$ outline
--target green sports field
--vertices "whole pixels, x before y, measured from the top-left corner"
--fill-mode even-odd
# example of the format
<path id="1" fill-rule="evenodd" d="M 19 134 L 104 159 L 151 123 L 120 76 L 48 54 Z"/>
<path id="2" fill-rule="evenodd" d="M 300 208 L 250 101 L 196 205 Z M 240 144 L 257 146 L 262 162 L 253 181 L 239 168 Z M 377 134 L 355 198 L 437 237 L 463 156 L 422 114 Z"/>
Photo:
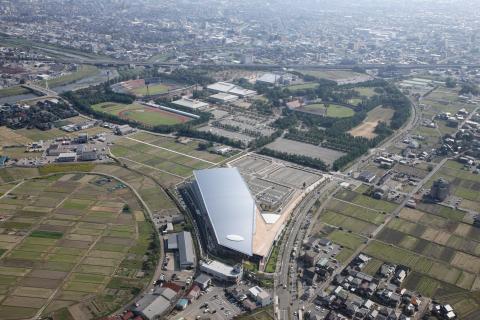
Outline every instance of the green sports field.
<path id="1" fill-rule="evenodd" d="M 113 103 L 109 102 L 97 104 L 92 106 L 93 110 L 104 113 L 117 116 L 121 118 L 131 120 L 147 126 L 166 125 L 172 125 L 186 122 L 192 119 L 191 118 L 170 112 L 155 108 L 145 106 L 137 103 L 129 104 Z"/>
<path id="2" fill-rule="evenodd" d="M 352 117 L 355 113 L 353 109 L 346 107 L 334 104 L 329 104 L 327 107 L 325 104 L 321 103 L 313 103 L 315 104 L 310 104 L 303 107 L 304 110 L 317 113 L 324 115 L 328 117 L 337 118 L 341 118 Z"/>
<path id="3" fill-rule="evenodd" d="M 134 94 L 135 94 L 139 96 L 146 96 L 147 94 L 154 95 L 166 93 L 169 91 L 169 87 L 167 85 L 163 84 L 150 84 L 148 88 L 148 93 L 147 90 L 147 86 L 145 86 L 138 88 L 132 90 Z"/>

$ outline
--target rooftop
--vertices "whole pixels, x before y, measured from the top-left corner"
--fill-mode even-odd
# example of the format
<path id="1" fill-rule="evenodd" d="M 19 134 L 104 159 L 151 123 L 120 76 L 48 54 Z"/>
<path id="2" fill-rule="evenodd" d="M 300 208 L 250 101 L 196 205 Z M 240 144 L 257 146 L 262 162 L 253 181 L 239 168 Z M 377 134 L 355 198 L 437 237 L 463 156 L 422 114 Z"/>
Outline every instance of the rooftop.
<path id="1" fill-rule="evenodd" d="M 208 107 L 208 103 L 203 102 L 198 100 L 187 98 L 183 98 L 172 102 L 174 103 L 173 104 L 185 107 L 192 109 L 197 109 L 204 108 Z"/>
<path id="2" fill-rule="evenodd" d="M 196 171 L 194 171 L 194 175 L 217 240 L 220 245 L 251 256 L 253 255 L 253 237 L 255 230 L 256 204 L 245 182 L 236 168 L 218 168 Z"/>

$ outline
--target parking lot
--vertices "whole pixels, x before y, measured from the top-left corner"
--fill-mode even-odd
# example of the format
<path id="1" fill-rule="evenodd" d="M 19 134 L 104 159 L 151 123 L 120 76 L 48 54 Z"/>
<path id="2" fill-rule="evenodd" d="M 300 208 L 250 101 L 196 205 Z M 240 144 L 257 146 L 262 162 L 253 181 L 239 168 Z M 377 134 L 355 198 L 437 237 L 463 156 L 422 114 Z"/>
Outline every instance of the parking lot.
<path id="1" fill-rule="evenodd" d="M 183 318 L 188 320 L 204 318 L 215 319 L 231 319 L 243 312 L 235 302 L 230 302 L 225 295 L 223 287 L 211 286 L 201 297 L 188 306 L 186 310 L 173 314 L 173 319 L 178 319 Z"/>

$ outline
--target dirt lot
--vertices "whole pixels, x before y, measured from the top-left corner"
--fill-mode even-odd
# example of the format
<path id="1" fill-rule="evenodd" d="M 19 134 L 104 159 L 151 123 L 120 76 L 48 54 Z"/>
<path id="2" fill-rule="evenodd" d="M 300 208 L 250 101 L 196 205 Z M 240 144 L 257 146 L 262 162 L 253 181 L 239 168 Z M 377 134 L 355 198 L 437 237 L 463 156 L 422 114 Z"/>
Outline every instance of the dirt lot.
<path id="1" fill-rule="evenodd" d="M 349 131 L 350 134 L 355 137 L 360 136 L 371 139 L 377 136 L 374 131 L 378 123 L 382 121 L 388 123 L 394 114 L 394 110 L 390 108 L 385 108 L 380 106 L 375 108 L 368 113 L 367 118 L 363 122 L 363 123 Z"/>
<path id="2" fill-rule="evenodd" d="M 314 158 L 318 158 L 325 162 L 326 164 L 331 165 L 336 160 L 346 154 L 345 153 L 335 150 L 296 141 L 280 138 L 266 146 L 267 148 L 278 151 L 287 153 L 294 154 L 302 155 Z"/>

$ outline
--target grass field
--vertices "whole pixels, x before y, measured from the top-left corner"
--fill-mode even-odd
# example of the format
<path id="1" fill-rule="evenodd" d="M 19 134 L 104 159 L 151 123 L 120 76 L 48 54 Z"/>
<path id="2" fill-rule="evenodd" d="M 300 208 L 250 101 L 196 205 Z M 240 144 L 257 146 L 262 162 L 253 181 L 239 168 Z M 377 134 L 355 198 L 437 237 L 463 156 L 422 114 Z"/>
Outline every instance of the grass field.
<path id="1" fill-rule="evenodd" d="M 142 96 L 146 96 L 149 92 L 150 95 L 154 95 L 166 93 L 170 90 L 169 89 L 168 85 L 162 84 L 150 84 L 148 88 L 148 93 L 147 92 L 147 86 L 142 87 L 138 88 L 132 90 L 135 95 Z"/>
<path id="2" fill-rule="evenodd" d="M 326 116 L 336 118 L 341 118 L 350 117 L 354 115 L 355 113 L 353 109 L 346 107 L 338 105 L 333 104 L 329 104 L 327 108 L 326 105 L 322 103 L 316 103 L 308 105 L 307 105 L 301 108 L 304 110 L 311 112 L 320 114 Z"/>
<path id="3" fill-rule="evenodd" d="M 5 97 L 20 95 L 26 94 L 30 92 L 29 90 L 20 86 L 15 86 L 11 87 L 5 88 L 0 89 L 0 98 Z"/>
<path id="4" fill-rule="evenodd" d="M 46 306 L 42 316 L 68 314 L 65 306 L 77 304 L 89 312 L 85 315 L 91 318 L 97 318 L 114 310 L 132 298 L 132 288 L 141 288 L 149 281 L 149 277 L 136 278 L 135 274 L 141 269 L 144 256 L 148 250 L 153 229 L 143 217 L 141 206 L 132 192 L 125 188 L 118 188 L 118 182 L 98 183 L 102 177 L 86 173 L 51 176 L 47 179 L 37 179 L 25 181 L 0 201 L 0 208 L 9 206 L 8 220 L 0 222 L 0 249 L 1 254 L 0 261 L 0 285 L 2 289 L 0 309 L 9 314 L 8 319 L 21 319 L 35 315 L 42 307 Z M 120 282 L 128 282 L 130 286 L 112 291 L 108 289 Z M 126 203 L 132 212 L 139 212 L 141 215 L 121 211 Z M 57 172 L 52 168 L 48 168 L 44 173 Z M 75 170 L 65 165 L 63 169 Z M 157 192 L 157 199 L 162 194 Z M 93 304 L 97 308 L 89 308 Z M 167 204 L 166 209 L 172 206 Z"/>
<path id="5" fill-rule="evenodd" d="M 354 89 L 354 90 L 358 92 L 360 95 L 361 96 L 369 98 L 375 95 L 377 95 L 376 91 L 375 93 L 375 88 L 371 87 L 358 87 Z"/>
<path id="6" fill-rule="evenodd" d="M 355 113 L 351 108 L 346 107 L 333 104 L 331 104 L 325 109 L 327 109 L 326 114 L 327 117 L 340 118 L 352 117 Z"/>
<path id="7" fill-rule="evenodd" d="M 106 103 L 97 104 L 92 106 L 93 110 L 104 113 L 117 116 L 121 118 L 131 120 L 148 126 L 165 125 L 172 125 L 186 122 L 192 119 L 191 118 L 155 108 L 145 106 L 137 103 L 131 104 L 125 104 L 105 102 Z"/>
<path id="8" fill-rule="evenodd" d="M 301 84 L 297 84 L 288 86 L 287 89 L 294 92 L 296 91 L 310 89 L 314 89 L 318 87 L 318 83 L 305 83 Z"/>

